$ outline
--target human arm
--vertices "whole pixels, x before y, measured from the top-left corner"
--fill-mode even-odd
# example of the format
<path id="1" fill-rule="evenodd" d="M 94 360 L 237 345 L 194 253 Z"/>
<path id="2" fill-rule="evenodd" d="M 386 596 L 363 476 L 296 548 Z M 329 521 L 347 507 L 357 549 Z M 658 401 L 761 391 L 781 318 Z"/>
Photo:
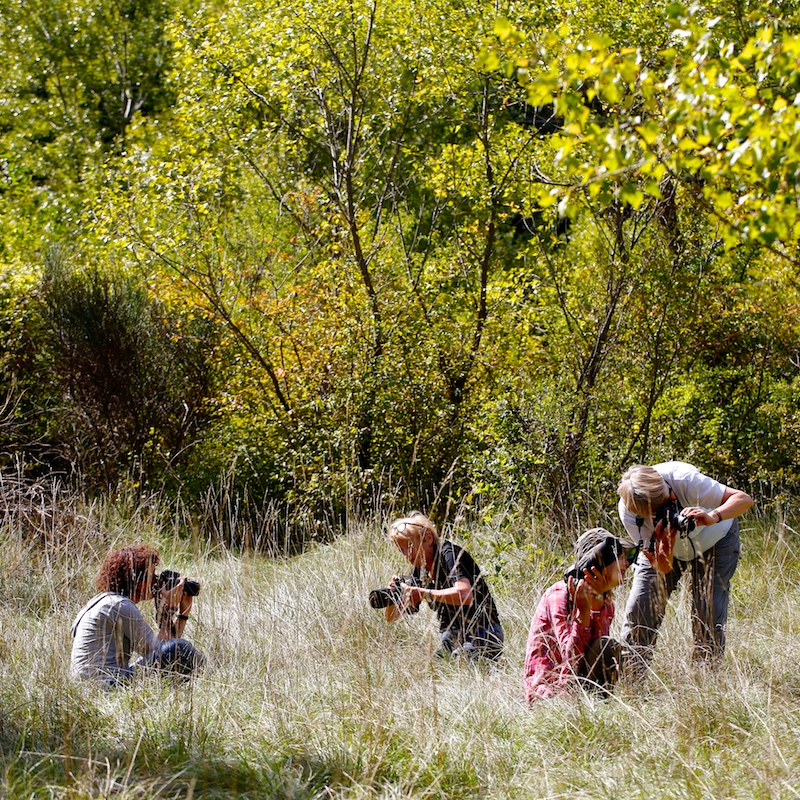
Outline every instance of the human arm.
<path id="1" fill-rule="evenodd" d="M 164 642 L 174 638 L 180 638 L 183 634 L 193 602 L 194 598 L 184 592 L 185 578 L 181 578 L 172 588 L 162 587 L 159 596 L 159 601 L 156 615 L 159 628 L 158 638 Z"/>
<path id="2" fill-rule="evenodd" d="M 183 593 L 178 609 L 178 612 L 173 621 L 173 628 L 174 638 L 178 638 L 182 637 L 193 603 L 194 597 Z"/>
<path id="3" fill-rule="evenodd" d="M 402 616 L 403 612 L 402 608 L 401 608 L 396 605 L 392 604 L 385 607 L 384 611 L 385 619 L 390 622 L 396 621 Z"/>
<path id="4" fill-rule="evenodd" d="M 578 621 L 580 625 L 586 628 L 590 627 L 592 604 L 592 596 L 596 594 L 593 584 L 597 585 L 602 580 L 596 575 L 592 575 L 579 580 L 576 585 L 574 578 L 570 576 L 568 582 L 569 595 L 572 601 L 574 612 L 574 618 Z M 590 573 L 588 570 L 584 570 L 585 576 Z"/>
<path id="5" fill-rule="evenodd" d="M 473 591 L 471 582 L 466 578 L 458 578 L 452 586 L 439 589 L 431 589 L 400 583 L 403 593 L 403 602 L 399 605 L 390 605 L 385 608 L 385 618 L 389 621 L 395 621 L 401 617 L 405 609 L 418 606 L 424 600 L 454 606 L 470 606 L 473 601 Z"/>
<path id="6" fill-rule="evenodd" d="M 127 667 L 131 649 L 141 655 L 145 655 L 155 650 L 159 643 L 159 638 L 151 626 L 145 620 L 141 612 L 131 600 L 126 597 L 119 602 L 114 612 L 114 639 L 118 662 L 118 666 Z"/>
<path id="7" fill-rule="evenodd" d="M 592 640 L 608 634 L 613 613 L 613 604 L 605 597 L 600 610 L 591 609 L 589 626 L 583 626 L 577 618 L 575 604 L 571 601 L 569 583 L 562 580 L 549 587 L 541 597 L 531 622 L 526 649 L 524 672 L 524 683 L 527 702 L 567 693 L 573 685 L 575 675 L 579 673 L 587 648 Z"/>
<path id="8" fill-rule="evenodd" d="M 552 595 L 548 597 L 549 611 L 553 634 L 557 642 L 561 657 L 557 659 L 568 672 L 576 672 L 591 639 L 592 599 L 593 592 L 586 580 L 580 580 L 577 585 L 571 577 L 562 596 Z"/>
<path id="9" fill-rule="evenodd" d="M 389 583 L 389 589 L 394 590 L 392 594 L 400 596 L 400 602 L 387 605 L 384 609 L 385 619 L 390 622 L 398 620 L 409 610 L 415 610 L 418 603 L 409 603 L 402 595 L 402 587 L 405 585 L 401 576 L 393 575 Z"/>
<path id="10" fill-rule="evenodd" d="M 472 585 L 468 578 L 462 577 L 456 580 L 452 586 L 438 589 L 430 589 L 403 584 L 404 601 L 409 605 L 417 605 L 424 599 L 430 602 L 435 602 L 453 606 L 470 606 L 473 601 L 473 590 Z"/>
<path id="11" fill-rule="evenodd" d="M 697 524 L 706 526 L 716 524 L 722 521 L 740 516 L 749 510 L 754 504 L 752 497 L 747 493 L 741 490 L 725 487 L 721 501 L 716 508 L 709 511 L 701 507 L 692 506 L 683 509 L 683 514 L 695 520 Z"/>
<path id="12" fill-rule="evenodd" d="M 660 520 L 655 528 L 653 537 L 654 543 L 654 550 L 646 549 L 642 551 L 655 569 L 662 574 L 666 574 L 671 571 L 673 564 L 673 553 L 678 530 L 669 528 L 664 520 Z"/>
<path id="13" fill-rule="evenodd" d="M 464 549 L 450 542 L 441 542 L 433 568 L 429 566 L 434 588 L 408 587 L 407 596 L 412 603 L 419 603 L 423 598 L 435 604 L 453 607 L 467 607 L 472 605 L 475 600 L 475 583 L 479 581 L 480 571 L 469 553 Z"/>

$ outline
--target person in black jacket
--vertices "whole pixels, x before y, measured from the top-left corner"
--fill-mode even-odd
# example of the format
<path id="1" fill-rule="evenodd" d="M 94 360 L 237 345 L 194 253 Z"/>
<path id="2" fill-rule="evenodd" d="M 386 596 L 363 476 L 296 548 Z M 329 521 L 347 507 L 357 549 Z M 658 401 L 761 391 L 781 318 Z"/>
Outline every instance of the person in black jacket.
<path id="1" fill-rule="evenodd" d="M 413 511 L 408 516 L 395 520 L 389 527 L 388 536 L 413 568 L 412 580 L 405 583 L 400 576 L 394 575 L 389 589 L 398 590 L 402 601 L 386 606 L 385 618 L 390 622 L 399 619 L 404 612 L 418 609 L 424 599 L 435 611 L 439 617 L 440 639 L 439 655 L 451 655 L 472 660 L 480 658 L 495 660 L 502 654 L 504 634 L 493 598 L 479 568 L 467 551 L 452 542 L 441 540 L 435 524 L 421 512 Z"/>

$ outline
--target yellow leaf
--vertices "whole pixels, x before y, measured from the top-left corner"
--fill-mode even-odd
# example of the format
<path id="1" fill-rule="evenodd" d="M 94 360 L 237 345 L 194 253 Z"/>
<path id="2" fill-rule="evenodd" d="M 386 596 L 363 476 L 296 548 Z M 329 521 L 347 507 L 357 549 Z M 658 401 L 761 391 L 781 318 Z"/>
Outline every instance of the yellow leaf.
<path id="1" fill-rule="evenodd" d="M 656 140 L 660 131 L 658 124 L 654 121 L 650 120 L 635 128 L 647 145 L 652 145 Z"/>
<path id="2" fill-rule="evenodd" d="M 727 191 L 723 191 L 716 194 L 716 205 L 721 208 L 728 209 L 733 203 L 733 198 L 731 193 Z"/>
<path id="3" fill-rule="evenodd" d="M 513 29 L 509 21 L 504 18 L 496 18 L 494 24 L 494 32 L 501 41 L 505 41 L 511 36 Z"/>

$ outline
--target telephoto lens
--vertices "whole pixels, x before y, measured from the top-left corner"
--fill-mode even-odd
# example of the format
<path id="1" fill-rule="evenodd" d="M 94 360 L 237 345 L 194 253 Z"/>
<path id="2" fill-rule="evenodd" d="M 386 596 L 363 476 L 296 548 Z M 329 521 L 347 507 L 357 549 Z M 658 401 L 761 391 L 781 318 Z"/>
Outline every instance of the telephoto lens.
<path id="1" fill-rule="evenodd" d="M 369 603 L 372 608 L 377 609 L 382 609 L 392 605 L 401 606 L 403 599 L 403 592 L 400 584 L 404 583 L 408 585 L 417 586 L 421 585 L 420 581 L 416 578 L 412 576 L 401 576 L 396 587 L 386 587 L 371 590 L 369 594 Z M 419 605 L 414 606 L 410 606 L 404 609 L 408 613 L 416 613 L 419 609 Z"/>
<path id="2" fill-rule="evenodd" d="M 381 609 L 397 603 L 396 595 L 388 588 L 372 589 L 369 594 L 369 604 L 374 609 Z"/>

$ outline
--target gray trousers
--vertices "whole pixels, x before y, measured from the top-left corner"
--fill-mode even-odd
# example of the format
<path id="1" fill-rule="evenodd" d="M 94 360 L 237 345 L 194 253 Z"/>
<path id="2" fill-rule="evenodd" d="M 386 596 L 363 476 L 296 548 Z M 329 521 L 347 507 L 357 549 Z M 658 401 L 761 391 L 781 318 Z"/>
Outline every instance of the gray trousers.
<path id="1" fill-rule="evenodd" d="M 734 520 L 726 536 L 713 547 L 690 562 L 685 562 L 675 559 L 670 572 L 661 576 L 641 553 L 636 564 L 621 639 L 634 656 L 632 667 L 634 671 L 644 671 L 652 658 L 659 628 L 665 615 L 667 600 L 677 586 L 680 579 L 686 572 L 690 572 L 692 581 L 692 624 L 694 640 L 694 659 L 714 664 L 721 662 L 725 647 L 725 630 L 728 614 L 730 582 L 739 561 L 740 545 L 738 518 Z"/>

